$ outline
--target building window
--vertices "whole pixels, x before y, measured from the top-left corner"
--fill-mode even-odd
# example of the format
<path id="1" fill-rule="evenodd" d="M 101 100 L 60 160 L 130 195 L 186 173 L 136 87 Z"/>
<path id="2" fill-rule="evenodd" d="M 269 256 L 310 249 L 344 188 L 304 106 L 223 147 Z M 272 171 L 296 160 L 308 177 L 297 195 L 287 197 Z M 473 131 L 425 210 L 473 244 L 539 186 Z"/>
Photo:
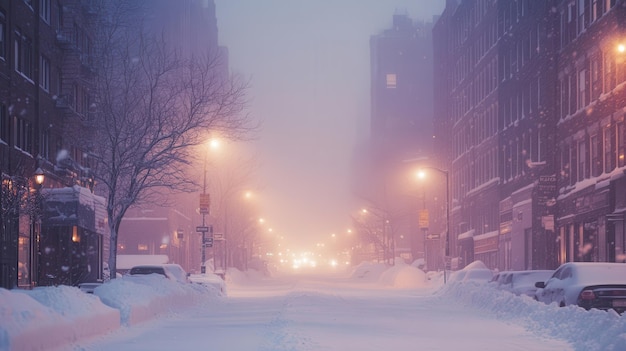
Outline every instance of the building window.
<path id="1" fill-rule="evenodd" d="M 587 157 L 586 152 L 586 144 L 584 140 L 578 143 L 578 181 L 581 181 L 585 179 L 587 175 L 586 173 L 587 167 L 586 161 Z"/>
<path id="2" fill-rule="evenodd" d="M 590 17 L 591 15 L 590 22 L 594 22 L 595 21 L 599 18 L 601 13 L 600 6 L 600 1 L 602 0 L 590 0 L 592 1 L 591 12 Z"/>
<path id="3" fill-rule="evenodd" d="M 610 52 L 604 55 L 604 88 L 603 93 L 607 93 L 611 91 L 615 88 L 616 84 L 616 78 L 615 74 L 616 68 L 615 64 L 616 64 L 612 54 Z"/>
<path id="4" fill-rule="evenodd" d="M 15 117 L 15 133 L 14 137 L 15 143 L 15 147 L 23 151 L 28 152 L 32 151 L 32 141 L 33 131 L 31 123 L 24 119 Z"/>
<path id="5" fill-rule="evenodd" d="M 39 14 L 42 19 L 47 23 L 50 24 L 50 18 L 51 18 L 50 14 L 51 4 L 50 5 L 51 0 L 39 0 L 40 5 Z"/>
<path id="6" fill-rule="evenodd" d="M 591 59 L 590 65 L 591 71 L 591 80 L 590 84 L 591 96 L 590 101 L 598 99 L 601 93 L 602 89 L 602 83 L 601 78 L 602 76 L 600 59 L 596 56 Z"/>
<path id="7" fill-rule="evenodd" d="M 577 83 L 575 74 L 573 74 L 569 76 L 569 83 L 570 87 L 569 96 L 569 114 L 572 115 L 576 112 L 577 108 L 577 90 L 576 83 Z"/>
<path id="8" fill-rule="evenodd" d="M 40 55 L 40 85 L 45 91 L 49 91 L 50 89 L 50 63 L 49 59 L 42 55 L 41 57 Z"/>
<path id="9" fill-rule="evenodd" d="M 577 168 L 578 170 L 577 156 L 576 143 L 572 143 L 572 144 L 567 147 L 569 147 L 570 163 L 570 185 L 574 185 L 577 181 L 577 173 L 578 175 Z"/>
<path id="10" fill-rule="evenodd" d="M 579 0 L 577 5 L 578 9 L 578 33 L 579 33 L 583 32 L 586 27 L 587 24 L 586 17 L 587 19 L 586 12 L 587 11 L 586 6 L 587 0 Z"/>
<path id="11" fill-rule="evenodd" d="M 537 160 L 538 162 L 542 162 L 546 161 L 546 140 L 548 136 L 542 127 L 543 126 L 538 126 L 537 131 L 537 144 L 538 142 L 537 149 L 538 156 Z"/>
<path id="12" fill-rule="evenodd" d="M 587 75 L 587 71 L 586 69 L 582 69 L 579 73 L 578 92 L 578 109 L 581 109 L 587 106 L 588 102 L 587 95 L 587 86 L 588 82 Z"/>
<path id="13" fill-rule="evenodd" d="M 138 251 L 148 251 L 148 245 L 146 244 L 138 244 Z"/>
<path id="14" fill-rule="evenodd" d="M 609 125 L 608 127 L 603 129 L 603 134 L 604 160 L 605 172 L 608 173 L 613 170 L 614 166 L 614 154 L 612 144 L 612 140 L 611 129 Z"/>
<path id="15" fill-rule="evenodd" d="M 617 136 L 617 155 L 618 167 L 622 167 L 626 165 L 625 159 L 626 155 L 625 144 L 625 136 L 624 123 L 625 122 L 621 121 L 616 124 L 617 132 L 616 130 Z"/>
<path id="16" fill-rule="evenodd" d="M 33 45 L 31 40 L 27 37 L 21 34 L 21 31 L 17 30 L 16 29 L 15 34 L 16 35 L 14 45 L 15 70 L 30 79 L 32 79 L 33 67 Z"/>
<path id="17" fill-rule="evenodd" d="M 565 118 L 568 114 L 568 94 L 569 90 L 568 85 L 568 80 L 566 75 L 565 77 L 560 80 L 560 85 L 559 83 L 560 91 L 560 116 L 561 118 Z"/>
<path id="18" fill-rule="evenodd" d="M 0 10 L 0 58 L 5 59 L 6 57 L 6 16 L 4 12 Z"/>
<path id="19" fill-rule="evenodd" d="M 8 144 L 9 143 L 10 129 L 9 116 L 8 118 L 6 106 L 2 104 L 0 104 L 0 140 Z"/>
<path id="20" fill-rule="evenodd" d="M 391 74 L 386 74 L 386 85 L 387 89 L 395 89 L 397 86 L 397 78 L 396 74 L 390 73 Z"/>
<path id="21" fill-rule="evenodd" d="M 592 171 L 592 176 L 599 176 L 602 172 L 603 165 L 602 164 L 602 160 L 600 148 L 600 143 L 599 138 L 597 134 L 590 136 L 590 159 Z"/>
<path id="22" fill-rule="evenodd" d="M 569 149 L 568 145 L 565 143 L 561 145 L 561 163 L 560 168 L 562 183 L 565 184 L 569 184 L 570 174 L 570 158 Z"/>
<path id="23" fill-rule="evenodd" d="M 50 155 L 49 142 L 50 144 L 49 132 L 48 130 L 41 132 L 40 144 L 40 148 L 39 152 L 41 157 L 45 159 L 49 159 Z"/>

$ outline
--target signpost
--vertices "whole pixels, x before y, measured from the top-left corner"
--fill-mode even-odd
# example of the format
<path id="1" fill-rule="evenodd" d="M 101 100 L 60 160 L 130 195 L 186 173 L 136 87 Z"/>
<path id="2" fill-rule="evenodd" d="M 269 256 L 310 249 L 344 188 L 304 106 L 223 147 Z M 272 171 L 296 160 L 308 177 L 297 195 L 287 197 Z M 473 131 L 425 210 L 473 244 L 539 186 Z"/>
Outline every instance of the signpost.
<path id="1" fill-rule="evenodd" d="M 213 229 L 212 226 L 207 226 L 205 220 L 205 216 L 210 213 L 210 194 L 205 193 L 206 189 L 206 164 L 205 167 L 205 184 L 203 193 L 199 195 L 199 211 L 202 216 L 202 225 L 195 228 L 197 232 L 201 233 L 202 237 L 202 243 L 201 254 L 202 252 L 201 272 L 202 274 L 206 273 L 205 260 L 206 262 L 206 255 L 205 251 L 206 247 L 212 247 L 213 243 L 213 239 L 211 238 L 206 238 L 206 233 L 212 233 Z M 206 240 L 210 239 L 210 243 Z"/>

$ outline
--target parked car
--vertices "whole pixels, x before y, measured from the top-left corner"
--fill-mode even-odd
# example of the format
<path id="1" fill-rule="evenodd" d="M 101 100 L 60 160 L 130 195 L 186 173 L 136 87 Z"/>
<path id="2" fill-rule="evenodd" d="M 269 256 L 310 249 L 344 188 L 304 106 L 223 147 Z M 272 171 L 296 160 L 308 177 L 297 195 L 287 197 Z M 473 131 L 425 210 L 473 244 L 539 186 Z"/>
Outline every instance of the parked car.
<path id="1" fill-rule="evenodd" d="M 213 288 L 223 294 L 227 293 L 226 292 L 226 284 L 223 278 L 216 274 L 210 273 L 203 274 L 194 274 L 190 275 L 189 279 L 194 283 L 202 285 L 209 288 Z"/>
<path id="2" fill-rule="evenodd" d="M 497 288 L 503 290 L 511 292 L 518 296 L 523 295 L 534 297 L 537 289 L 535 283 L 539 281 L 546 281 L 551 277 L 554 272 L 553 270 L 526 270 L 522 271 L 504 271 L 497 274 L 491 282 L 495 283 Z"/>
<path id="3" fill-rule="evenodd" d="M 490 282 L 493 278 L 493 271 L 487 268 L 487 266 L 481 261 L 478 260 L 471 263 L 465 267 L 461 270 L 453 272 L 450 276 L 450 282 L 465 282 L 472 281 L 482 283 L 486 283 Z"/>
<path id="4" fill-rule="evenodd" d="M 169 279 L 183 283 L 190 283 L 189 276 L 181 266 L 177 264 L 159 264 L 155 265 L 141 265 L 132 267 L 127 274 L 134 275 L 159 274 Z"/>
<path id="5" fill-rule="evenodd" d="M 559 306 L 576 305 L 588 310 L 594 308 L 604 310 L 613 309 L 619 313 L 623 313 L 626 309 L 626 264 L 620 263 L 588 262 L 570 262 L 561 265 L 547 281 L 538 281 L 535 285 L 538 289 L 535 296 L 537 300 L 548 304 L 556 302 Z"/>

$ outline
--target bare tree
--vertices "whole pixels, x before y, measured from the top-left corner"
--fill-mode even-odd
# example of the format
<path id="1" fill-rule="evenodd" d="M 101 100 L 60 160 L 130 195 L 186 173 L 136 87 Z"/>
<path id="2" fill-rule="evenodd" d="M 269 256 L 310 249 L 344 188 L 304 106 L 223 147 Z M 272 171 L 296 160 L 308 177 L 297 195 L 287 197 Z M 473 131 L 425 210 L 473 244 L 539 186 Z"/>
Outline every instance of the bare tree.
<path id="1" fill-rule="evenodd" d="M 372 244 L 380 262 L 379 252 L 382 253 L 382 260 L 393 265 L 395 258 L 395 239 L 398 229 L 397 223 L 402 219 L 403 214 L 390 210 L 387 206 L 383 207 L 377 206 L 370 202 L 369 206 L 361 213 L 357 216 L 352 216 L 352 221 L 360 238 L 361 244 Z"/>
<path id="2" fill-rule="evenodd" d="M 194 147 L 205 141 L 207 133 L 216 133 L 225 138 L 241 138 L 253 129 L 248 115 L 244 113 L 247 83 L 225 72 L 225 58 L 217 51 L 191 57 L 181 55 L 161 37 L 150 34 L 138 17 L 132 18 L 126 14 L 125 1 L 114 2 L 103 17 L 104 21 L 100 35 L 95 93 L 95 100 L 92 106 L 96 136 L 90 146 L 93 170 L 99 186 L 106 194 L 106 207 L 110 237 L 109 267 L 112 272 L 116 272 L 116 262 L 118 233 L 122 219 L 130 206 L 154 201 L 162 191 L 193 191 L 196 183 L 185 174 Z"/>
<path id="3" fill-rule="evenodd" d="M 210 186 L 215 204 L 213 214 L 217 228 L 223 231 L 226 241 L 219 244 L 222 250 L 220 256 L 226 266 L 234 265 L 244 270 L 248 258 L 249 248 L 257 233 L 257 224 L 255 200 L 246 198 L 246 193 L 255 189 L 251 189 L 253 177 L 258 165 L 254 156 L 246 157 L 230 157 L 228 161 L 221 163 L 212 174 L 210 181 Z"/>

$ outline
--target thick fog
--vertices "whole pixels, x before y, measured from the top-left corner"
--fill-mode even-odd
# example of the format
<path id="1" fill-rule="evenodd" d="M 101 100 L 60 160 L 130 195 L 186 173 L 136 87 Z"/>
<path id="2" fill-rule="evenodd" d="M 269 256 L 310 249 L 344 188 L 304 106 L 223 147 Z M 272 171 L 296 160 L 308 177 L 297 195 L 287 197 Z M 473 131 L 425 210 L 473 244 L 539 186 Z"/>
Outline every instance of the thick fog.
<path id="1" fill-rule="evenodd" d="M 216 0 L 216 7 L 220 45 L 228 47 L 230 69 L 251 79 L 249 112 L 263 122 L 259 138 L 253 143 L 261 163 L 262 206 L 264 214 L 285 237 L 309 244 L 332 233 L 346 230 L 350 224 L 350 213 L 359 208 L 359 201 L 352 198 L 350 186 L 350 163 L 355 142 L 368 135 L 370 102 L 369 98 L 370 66 L 369 37 L 391 27 L 393 14 L 397 11 L 408 14 L 413 20 L 430 21 L 443 10 L 444 1 L 385 0 L 298 1 L 284 0 Z"/>

